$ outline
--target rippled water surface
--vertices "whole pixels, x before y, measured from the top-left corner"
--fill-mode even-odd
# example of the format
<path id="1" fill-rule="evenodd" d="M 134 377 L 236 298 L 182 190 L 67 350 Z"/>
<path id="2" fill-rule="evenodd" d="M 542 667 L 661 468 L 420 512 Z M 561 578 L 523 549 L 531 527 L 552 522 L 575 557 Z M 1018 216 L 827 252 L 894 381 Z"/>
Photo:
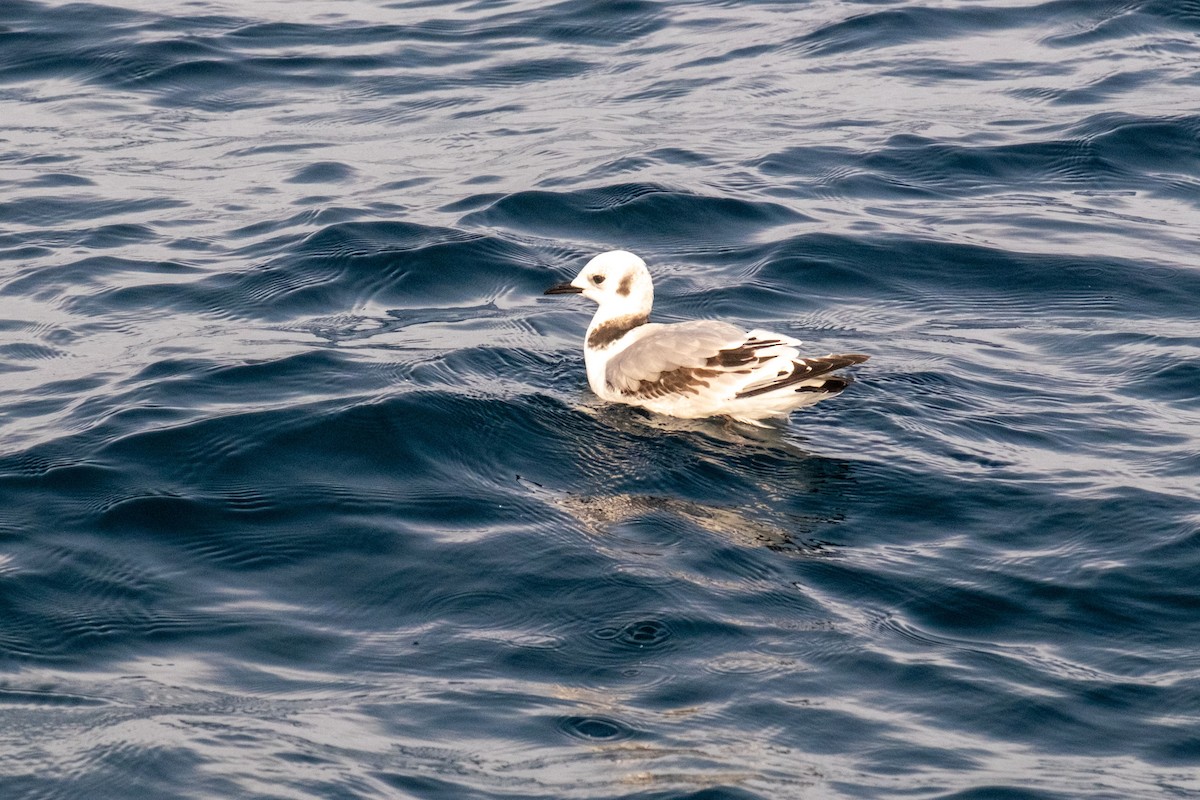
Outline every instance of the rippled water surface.
<path id="1" fill-rule="evenodd" d="M 0 796 L 7 798 L 1200 798 L 1200 3 L 1193 0 L 682 2 L 622 0 L 58 2 L 3 0 L 0 10 Z M 813 350 L 872 353 L 847 393 L 764 431 L 721 421 L 683 422 L 599 403 L 586 388 L 580 346 L 590 307 L 540 293 L 614 246 L 642 254 L 657 278 L 657 319 L 719 318 L 802 337 Z"/>

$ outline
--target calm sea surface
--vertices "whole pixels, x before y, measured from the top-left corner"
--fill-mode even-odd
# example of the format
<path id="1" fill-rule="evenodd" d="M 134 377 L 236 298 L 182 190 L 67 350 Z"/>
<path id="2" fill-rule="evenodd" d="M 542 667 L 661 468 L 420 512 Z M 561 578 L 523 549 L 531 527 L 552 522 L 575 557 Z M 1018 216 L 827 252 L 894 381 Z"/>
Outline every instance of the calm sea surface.
<path id="1" fill-rule="evenodd" d="M 0 798 L 200 798 L 1103 799 L 1200 797 L 1200 2 L 1193 0 L 618 1 L 4 0 L 0 3 Z M 799 336 L 812 350 L 872 353 L 847 393 L 764 431 L 721 421 L 679 421 L 600 403 L 587 391 L 580 348 L 591 305 L 541 294 L 602 250 L 620 247 L 643 255 L 656 276 L 659 321 L 713 317 Z"/>

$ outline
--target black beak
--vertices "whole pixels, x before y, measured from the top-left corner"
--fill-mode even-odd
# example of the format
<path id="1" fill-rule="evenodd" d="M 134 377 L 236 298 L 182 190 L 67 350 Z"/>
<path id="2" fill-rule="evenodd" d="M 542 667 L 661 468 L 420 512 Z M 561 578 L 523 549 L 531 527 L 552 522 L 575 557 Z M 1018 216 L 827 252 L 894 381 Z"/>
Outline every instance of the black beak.
<path id="1" fill-rule="evenodd" d="M 569 283 L 563 283 L 551 287 L 544 291 L 544 295 L 575 294 L 582 293 L 582 289 Z"/>

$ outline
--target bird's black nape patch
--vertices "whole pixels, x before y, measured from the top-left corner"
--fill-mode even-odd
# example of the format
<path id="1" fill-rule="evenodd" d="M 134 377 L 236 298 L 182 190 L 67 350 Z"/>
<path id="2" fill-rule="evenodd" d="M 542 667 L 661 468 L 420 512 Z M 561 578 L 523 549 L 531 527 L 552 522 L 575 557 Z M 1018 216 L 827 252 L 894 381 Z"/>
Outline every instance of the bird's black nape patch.
<path id="1" fill-rule="evenodd" d="M 628 332 L 648 321 L 648 315 L 630 315 L 610 320 L 599 325 L 589 333 L 586 343 L 589 347 L 597 349 L 607 347 L 624 336 Z"/>

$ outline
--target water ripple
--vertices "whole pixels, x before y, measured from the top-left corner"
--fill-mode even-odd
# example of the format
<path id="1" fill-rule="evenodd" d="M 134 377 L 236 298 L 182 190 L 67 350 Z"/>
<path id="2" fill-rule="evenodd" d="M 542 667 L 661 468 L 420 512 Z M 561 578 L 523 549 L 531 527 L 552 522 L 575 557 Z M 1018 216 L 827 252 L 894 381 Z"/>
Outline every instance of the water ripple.
<path id="1" fill-rule="evenodd" d="M 1193 1 L 827 4 L 596 2 L 264 2 L 248 5 L 14 0 L 0 4 L 0 371 L 0 748 L 6 797 L 374 797 L 1176 797 L 1196 794 L 1197 618 L 1200 339 L 1196 322 L 1200 119 L 1195 108 L 1200 7 Z M 611 246 L 641 253 L 654 271 L 658 320 L 717 318 L 796 335 L 814 352 L 859 351 L 873 355 L 842 396 L 763 431 L 719 420 L 680 421 L 598 403 L 587 388 L 581 349 L 589 304 L 541 294 Z"/>

